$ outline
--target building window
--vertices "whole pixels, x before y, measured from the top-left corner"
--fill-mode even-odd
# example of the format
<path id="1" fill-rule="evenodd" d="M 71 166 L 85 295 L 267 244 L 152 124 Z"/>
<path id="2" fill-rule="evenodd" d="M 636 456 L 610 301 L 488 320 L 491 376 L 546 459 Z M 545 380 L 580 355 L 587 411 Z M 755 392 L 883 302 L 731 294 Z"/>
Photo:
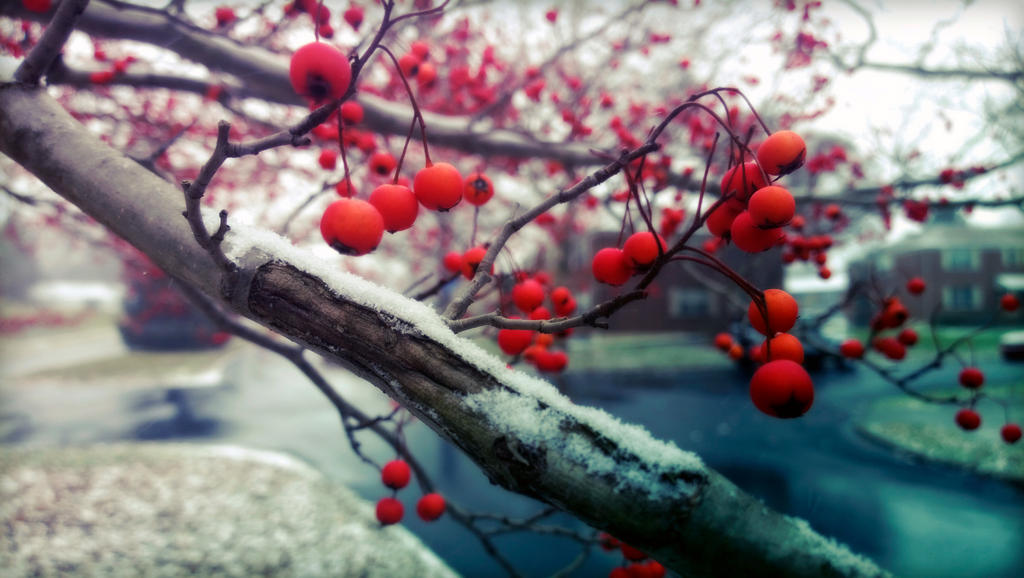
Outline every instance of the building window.
<path id="1" fill-rule="evenodd" d="M 942 268 L 948 271 L 969 271 L 977 269 L 978 265 L 978 256 L 977 251 L 963 248 L 950 248 L 942 251 Z"/>
<path id="2" fill-rule="evenodd" d="M 981 293 L 978 287 L 971 285 L 954 285 L 943 288 L 943 307 L 949 311 L 973 311 L 981 309 Z"/>
<path id="3" fill-rule="evenodd" d="M 670 317 L 689 319 L 707 317 L 710 313 L 710 295 L 708 290 L 699 288 L 682 288 L 674 287 L 669 290 L 668 299 L 669 312 Z"/>
<path id="4" fill-rule="evenodd" d="M 1003 267 L 1008 269 L 1011 268 L 1024 268 L 1024 248 L 1003 248 L 1001 254 L 1002 258 L 1001 259 Z"/>

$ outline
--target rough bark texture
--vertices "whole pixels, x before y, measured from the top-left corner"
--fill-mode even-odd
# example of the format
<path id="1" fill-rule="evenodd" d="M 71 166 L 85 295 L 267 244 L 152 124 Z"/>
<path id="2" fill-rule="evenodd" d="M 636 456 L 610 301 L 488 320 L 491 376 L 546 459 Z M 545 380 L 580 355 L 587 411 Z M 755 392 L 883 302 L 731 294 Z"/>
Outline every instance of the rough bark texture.
<path id="1" fill-rule="evenodd" d="M 466 402 L 466 395 L 487 390 L 516 390 L 504 373 L 485 371 L 461 356 L 457 347 L 442 344 L 402 322 L 402 311 L 381 311 L 344 297 L 344 293 L 276 256 L 255 248 L 244 256 L 239 276 L 226 279 L 196 242 L 182 215 L 182 192 L 92 136 L 41 89 L 0 84 L 0 150 L 40 178 L 48 186 L 151 257 L 163 269 L 243 315 L 342 362 L 388 394 L 401 401 L 427 425 L 462 448 L 497 484 L 555 505 L 644 550 L 684 575 L 805 576 L 882 575 L 882 571 L 808 529 L 803 523 L 771 511 L 713 471 L 697 467 L 651 477 L 650 491 L 623 488 L 612 476 L 591 476 L 576 454 L 565 454 L 560 444 L 521 439 L 492 416 L 486 419 Z M 555 410 L 564 433 L 586 439 L 587 451 L 653 473 L 663 456 L 628 453 L 584 419 Z"/>

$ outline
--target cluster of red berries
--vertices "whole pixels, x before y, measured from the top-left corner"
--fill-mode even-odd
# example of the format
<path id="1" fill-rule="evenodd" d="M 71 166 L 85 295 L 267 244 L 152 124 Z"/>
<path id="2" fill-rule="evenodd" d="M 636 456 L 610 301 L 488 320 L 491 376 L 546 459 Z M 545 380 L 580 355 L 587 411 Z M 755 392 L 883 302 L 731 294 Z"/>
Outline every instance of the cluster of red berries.
<path id="1" fill-rule="evenodd" d="M 919 340 L 917 332 L 908 327 L 901 328 L 910 316 L 907 308 L 897 296 L 891 296 L 882 300 L 880 309 L 871 320 L 871 329 L 874 336 L 871 342 L 873 349 L 893 361 L 900 361 L 905 358 L 908 347 L 914 346 Z M 974 408 L 977 393 L 984 384 L 985 378 L 983 371 L 977 367 L 969 366 L 963 368 L 959 374 L 958 379 L 960 385 L 975 393 L 968 407 L 958 410 L 955 416 L 955 422 L 962 430 L 969 431 L 977 430 L 981 424 L 981 414 Z M 866 354 L 866 348 L 860 340 L 853 338 L 844 341 L 839 348 L 841 356 L 852 359 L 860 359 Z M 922 295 L 927 289 L 927 282 L 922 277 L 913 277 L 906 282 L 906 292 L 913 296 Z M 1021 429 L 1018 424 L 1008 423 L 1001 430 L 1002 439 L 1011 445 L 1021 438 Z M 1000 307 L 1007 312 L 1014 312 L 1019 306 L 1019 300 L 1014 294 L 1006 293 L 1000 300 Z M 885 331 L 900 329 L 896 335 L 881 335 Z"/>
<path id="2" fill-rule="evenodd" d="M 772 134 L 757 149 L 757 161 L 744 162 L 731 167 L 724 175 L 721 182 L 722 196 L 727 199 L 707 214 L 705 223 L 712 235 L 721 240 L 730 240 L 737 247 L 746 252 L 753 253 L 765 251 L 783 242 L 785 238 L 783 228 L 794 218 L 796 206 L 792 194 L 785 188 L 769 183 L 769 176 L 783 176 L 796 170 L 803 164 L 806 154 L 806 147 L 802 138 L 794 132 L 782 130 Z"/>
<path id="3" fill-rule="evenodd" d="M 456 167 L 446 162 L 434 163 L 428 160 L 425 167 L 416 173 L 412 182 L 396 175 L 394 182 L 381 185 L 374 189 L 366 201 L 354 198 L 356 193 L 348 176 L 335 186 L 341 198 L 328 206 L 322 216 L 320 225 L 322 236 L 328 244 L 343 254 L 362 255 L 373 251 L 381 241 L 384 230 L 393 233 L 411 228 L 415 222 L 420 207 L 441 212 L 449 211 L 464 199 L 478 207 L 488 202 L 494 193 L 493 182 L 485 175 L 477 171 L 464 179 Z M 337 48 L 323 42 L 313 42 L 298 49 L 292 56 L 289 74 L 294 91 L 310 99 L 313 105 L 342 97 L 349 89 L 351 78 L 351 65 Z M 384 177 L 391 176 L 397 167 L 397 161 L 388 151 L 378 150 L 370 153 L 367 161 L 372 174 Z M 349 101 L 342 104 L 338 112 L 344 125 L 353 125 L 362 121 L 365 112 L 357 102 Z M 325 170 L 336 169 L 338 153 L 331 148 L 321 151 L 318 161 Z M 411 53 L 422 60 L 427 57 L 427 44 L 415 43 Z M 338 136 L 325 124 L 314 129 L 314 134 L 321 137 Z M 470 278 L 475 271 L 475 264 L 466 258 L 459 268 Z M 363 145 L 362 141 L 354 143 L 368 153 L 375 147 L 371 141 Z"/>
<path id="4" fill-rule="evenodd" d="M 812 263 L 817 266 L 819 276 L 824 279 L 831 278 L 831 271 L 827 265 L 827 251 L 832 247 L 834 242 L 832 236 L 828 234 L 812 235 L 801 234 L 807 222 L 802 215 L 795 215 L 791 221 L 789 226 L 792 232 L 785 235 L 783 249 L 781 256 L 783 263 L 787 265 L 798 261 Z M 830 204 L 825 209 L 825 215 L 830 219 L 837 220 L 841 218 L 842 213 L 838 205 Z M 835 207 L 831 212 L 829 207 Z"/>
<path id="5" fill-rule="evenodd" d="M 963 368 L 959 374 L 958 379 L 960 385 L 973 392 L 975 396 L 972 400 L 969 407 L 962 408 L 955 414 L 955 422 L 962 429 L 966 431 L 972 431 L 979 428 L 982 421 L 980 413 L 974 407 L 977 393 L 984 384 L 985 378 L 984 373 L 977 367 L 969 366 Z M 1007 423 L 1000 430 L 1001 438 L 1008 444 L 1014 444 L 1022 438 L 1022 430 L 1019 424 Z"/>
<path id="6" fill-rule="evenodd" d="M 665 240 L 658 234 L 646 231 L 635 233 L 628 238 L 621 249 L 614 247 L 607 247 L 599 250 L 594 256 L 592 262 L 592 272 L 595 278 L 599 282 L 614 286 L 624 285 L 634 275 L 640 274 L 648 270 L 658 257 L 668 250 Z"/>
<path id="7" fill-rule="evenodd" d="M 426 42 L 420 41 L 415 41 L 410 45 L 410 50 L 398 59 L 399 70 L 409 80 L 415 79 L 420 87 L 424 89 L 433 87 L 437 79 L 437 69 L 429 60 L 430 48 Z"/>
<path id="8" fill-rule="evenodd" d="M 400 522 L 404 515 L 404 506 L 395 496 L 399 490 L 407 486 L 411 478 L 411 471 L 409 465 L 403 460 L 397 459 L 389 462 L 382 468 L 381 475 L 382 484 L 394 491 L 392 496 L 381 498 L 376 505 L 376 516 L 381 525 L 391 525 Z M 428 493 L 420 498 L 416 508 L 418 516 L 425 521 L 433 521 L 438 519 L 444 512 L 446 505 L 444 498 L 438 493 Z"/>
<path id="9" fill-rule="evenodd" d="M 959 373 L 959 384 L 973 391 L 980 389 L 984 383 L 984 373 L 976 367 L 966 367 Z M 972 407 L 960 409 L 955 416 L 955 420 L 958 426 L 967 431 L 974 430 L 981 426 L 981 415 Z M 1007 444 L 1014 444 L 1022 438 L 1022 427 L 1015 423 L 1007 423 L 1000 430 L 1001 437 Z M 1000 299 L 1000 307 L 1007 312 L 1015 312 L 1020 306 L 1019 298 L 1011 293 L 1006 293 Z"/>
<path id="10" fill-rule="evenodd" d="M 555 316 L 565 317 L 573 313 L 577 307 L 577 302 L 569 289 L 563 286 L 556 287 L 548 291 L 549 276 L 543 273 L 539 273 L 532 278 L 520 273 L 518 282 L 513 286 L 512 299 L 515 306 L 531 320 L 552 320 L 552 310 L 544 305 L 545 299 L 549 297 Z M 555 343 L 556 336 L 525 329 L 503 329 L 498 331 L 497 342 L 500 349 L 508 355 L 515 356 L 520 355 L 540 371 L 552 373 L 562 372 L 567 366 L 570 359 L 564 350 L 552 350 L 551 346 Z M 571 333 L 571 329 L 561 333 L 558 337 L 568 337 Z M 518 315 L 509 317 L 518 320 Z"/>
<path id="11" fill-rule="evenodd" d="M 109 67 L 103 70 L 98 70 L 90 73 L 89 78 L 91 84 L 98 85 L 107 84 L 113 81 L 116 77 L 125 73 L 130 65 L 136 61 L 136 57 L 132 55 L 128 55 L 111 61 L 106 53 L 102 48 L 97 46 L 94 50 L 94 59 L 99 62 L 109 62 Z"/>
<path id="12" fill-rule="evenodd" d="M 763 363 L 754 373 L 750 382 L 750 396 L 756 408 L 768 415 L 780 418 L 793 418 L 801 416 L 810 409 L 814 398 L 813 381 L 802 365 L 804 357 L 803 347 L 799 339 L 787 332 L 795 325 L 799 312 L 798 304 L 790 294 L 780 289 L 768 289 L 763 292 L 764 298 L 763 307 L 754 299 L 748 305 L 748 318 L 751 325 L 766 338 L 752 356 L 755 361 Z"/>
<path id="13" fill-rule="evenodd" d="M 285 5 L 283 14 L 287 17 L 293 17 L 303 13 L 308 13 L 317 29 L 320 36 L 326 38 L 332 38 L 334 34 L 334 30 L 330 23 L 331 12 L 329 8 L 323 4 L 320 0 L 295 0 Z"/>
<path id="14" fill-rule="evenodd" d="M 767 415 L 782 418 L 793 418 L 801 416 L 810 409 L 814 398 L 813 381 L 803 367 L 804 351 L 801 341 L 789 332 L 795 324 L 799 313 L 798 302 L 788 293 L 779 289 L 764 290 L 764 309 L 753 299 L 748 306 L 748 319 L 752 327 L 766 337 L 763 342 L 751 348 L 749 358 L 760 366 L 751 378 L 750 395 L 755 407 Z M 746 352 L 729 333 L 721 332 L 714 337 L 714 345 L 737 361 L 743 358 Z"/>
<path id="15" fill-rule="evenodd" d="M 602 549 L 607 552 L 618 550 L 623 554 L 623 565 L 613 568 L 609 574 L 609 578 L 663 578 L 666 574 L 666 570 L 662 564 L 650 558 L 646 553 L 623 542 L 606 533 L 601 533 L 599 537 L 599 543 Z"/>

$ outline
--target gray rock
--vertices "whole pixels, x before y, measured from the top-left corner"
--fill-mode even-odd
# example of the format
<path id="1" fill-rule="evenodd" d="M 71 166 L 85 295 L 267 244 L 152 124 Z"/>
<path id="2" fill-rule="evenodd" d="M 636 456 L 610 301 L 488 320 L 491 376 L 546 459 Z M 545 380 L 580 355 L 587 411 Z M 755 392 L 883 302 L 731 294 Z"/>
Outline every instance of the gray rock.
<path id="1" fill-rule="evenodd" d="M 227 446 L 172 444 L 121 444 L 39 450 L 0 448 L 0 567 L 4 576 L 273 576 L 448 577 L 456 574 L 402 526 L 380 527 L 373 514 L 373 505 L 328 480 L 312 468 L 284 454 Z"/>

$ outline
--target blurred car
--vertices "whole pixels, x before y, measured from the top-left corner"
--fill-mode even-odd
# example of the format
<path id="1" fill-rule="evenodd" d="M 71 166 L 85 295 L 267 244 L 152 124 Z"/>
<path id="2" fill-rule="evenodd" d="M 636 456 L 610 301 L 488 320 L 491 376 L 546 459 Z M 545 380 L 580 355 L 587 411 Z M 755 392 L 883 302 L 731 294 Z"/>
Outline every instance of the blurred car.
<path id="1" fill-rule="evenodd" d="M 138 260 L 126 266 L 125 278 L 127 289 L 123 304 L 122 315 L 117 325 L 125 345 L 132 349 L 155 350 L 201 350 L 221 347 L 229 341 L 230 334 L 223 331 L 185 297 L 170 278 L 159 269 L 146 261 Z"/>
<path id="2" fill-rule="evenodd" d="M 1000 352 L 1003 358 L 1007 360 L 1018 361 L 1024 361 L 1024 331 L 1011 331 L 1001 335 L 999 346 Z"/>

